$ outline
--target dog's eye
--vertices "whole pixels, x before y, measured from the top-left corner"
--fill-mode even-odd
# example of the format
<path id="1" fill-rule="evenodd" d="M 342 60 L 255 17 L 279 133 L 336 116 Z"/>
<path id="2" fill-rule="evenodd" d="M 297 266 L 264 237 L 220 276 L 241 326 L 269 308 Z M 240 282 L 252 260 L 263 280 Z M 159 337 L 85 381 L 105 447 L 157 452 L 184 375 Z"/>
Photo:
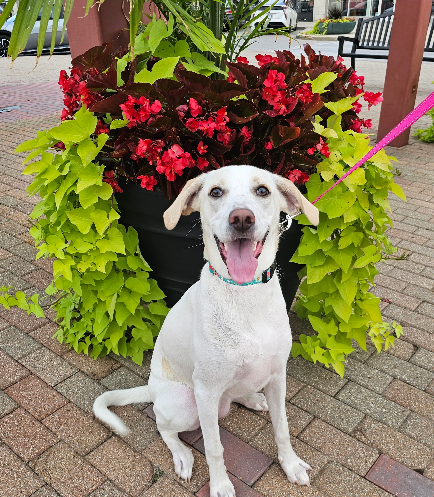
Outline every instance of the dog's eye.
<path id="1" fill-rule="evenodd" d="M 220 188 L 216 187 L 211 190 L 209 195 L 213 197 L 221 197 L 223 195 L 223 191 Z"/>
<path id="2" fill-rule="evenodd" d="M 270 193 L 268 189 L 264 186 L 259 186 L 256 191 L 257 195 L 262 196 L 266 196 Z"/>

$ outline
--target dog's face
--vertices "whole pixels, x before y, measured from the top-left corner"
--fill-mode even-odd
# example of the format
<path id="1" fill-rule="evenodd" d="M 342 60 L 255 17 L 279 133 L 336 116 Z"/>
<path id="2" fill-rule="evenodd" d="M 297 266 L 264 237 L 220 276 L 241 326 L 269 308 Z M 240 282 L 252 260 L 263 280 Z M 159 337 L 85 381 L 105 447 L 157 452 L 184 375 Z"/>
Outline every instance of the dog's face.
<path id="1" fill-rule="evenodd" d="M 214 267 L 218 273 L 239 283 L 249 282 L 259 275 L 273 263 L 277 251 L 279 234 L 278 230 L 280 211 L 293 215 L 302 210 L 313 224 L 318 224 L 318 210 L 306 200 L 289 180 L 252 166 L 228 166 L 202 175 L 188 182 L 173 204 L 163 215 L 167 229 L 174 229 L 181 214 L 187 215 L 194 211 L 200 211 L 205 249 L 204 256 Z"/>

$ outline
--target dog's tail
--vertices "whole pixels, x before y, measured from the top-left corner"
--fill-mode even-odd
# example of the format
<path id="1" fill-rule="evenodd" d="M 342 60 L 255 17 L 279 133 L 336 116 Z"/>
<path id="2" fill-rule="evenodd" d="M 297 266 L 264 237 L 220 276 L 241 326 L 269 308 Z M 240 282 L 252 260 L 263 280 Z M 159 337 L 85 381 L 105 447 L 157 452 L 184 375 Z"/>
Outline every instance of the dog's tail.
<path id="1" fill-rule="evenodd" d="M 147 385 L 129 389 L 117 390 L 105 392 L 96 399 L 93 406 L 93 412 L 97 418 L 108 425 L 117 433 L 122 436 L 127 436 L 130 432 L 129 428 L 125 425 L 119 417 L 108 409 L 109 406 L 122 406 L 135 403 L 151 402 L 151 398 L 149 393 L 149 389 Z"/>

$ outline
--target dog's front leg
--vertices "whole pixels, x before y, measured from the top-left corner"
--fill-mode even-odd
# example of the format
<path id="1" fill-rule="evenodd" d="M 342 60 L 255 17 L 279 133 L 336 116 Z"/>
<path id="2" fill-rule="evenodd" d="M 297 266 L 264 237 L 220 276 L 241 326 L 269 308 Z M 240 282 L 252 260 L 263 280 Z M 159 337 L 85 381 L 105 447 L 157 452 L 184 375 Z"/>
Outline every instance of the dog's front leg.
<path id="1" fill-rule="evenodd" d="M 281 374 L 270 381 L 265 388 L 265 394 L 268 405 L 274 431 L 275 439 L 278 449 L 278 459 L 290 482 L 302 485 L 309 485 L 309 478 L 307 472 L 311 467 L 299 458 L 294 451 L 291 445 L 285 406 L 286 382 L 285 374 Z"/>
<path id="2" fill-rule="evenodd" d="M 194 384 L 195 395 L 199 418 L 204 440 L 206 459 L 209 467 L 210 479 L 210 497 L 235 497 L 235 491 L 233 485 L 227 475 L 223 457 L 223 448 L 220 438 L 218 422 L 219 405 L 222 392 L 216 390 L 216 386 L 200 381 L 195 381 Z"/>

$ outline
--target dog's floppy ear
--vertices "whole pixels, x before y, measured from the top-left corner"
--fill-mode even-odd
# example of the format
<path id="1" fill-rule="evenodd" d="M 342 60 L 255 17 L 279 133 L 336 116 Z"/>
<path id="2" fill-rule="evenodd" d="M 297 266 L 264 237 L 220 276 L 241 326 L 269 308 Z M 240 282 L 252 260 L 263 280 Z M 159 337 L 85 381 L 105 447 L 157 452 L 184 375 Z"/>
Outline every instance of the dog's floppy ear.
<path id="1" fill-rule="evenodd" d="M 281 210 L 291 215 L 295 215 L 301 210 L 313 225 L 317 226 L 319 222 L 319 210 L 305 198 L 294 184 L 289 180 L 281 176 L 274 175 L 276 185 L 282 197 Z"/>
<path id="2" fill-rule="evenodd" d="M 198 194 L 202 187 L 205 175 L 201 173 L 201 175 L 188 181 L 178 196 L 169 208 L 165 211 L 163 216 L 165 225 L 167 229 L 172 230 L 177 224 L 181 215 L 188 215 L 195 211 L 199 211 L 199 203 Z"/>

